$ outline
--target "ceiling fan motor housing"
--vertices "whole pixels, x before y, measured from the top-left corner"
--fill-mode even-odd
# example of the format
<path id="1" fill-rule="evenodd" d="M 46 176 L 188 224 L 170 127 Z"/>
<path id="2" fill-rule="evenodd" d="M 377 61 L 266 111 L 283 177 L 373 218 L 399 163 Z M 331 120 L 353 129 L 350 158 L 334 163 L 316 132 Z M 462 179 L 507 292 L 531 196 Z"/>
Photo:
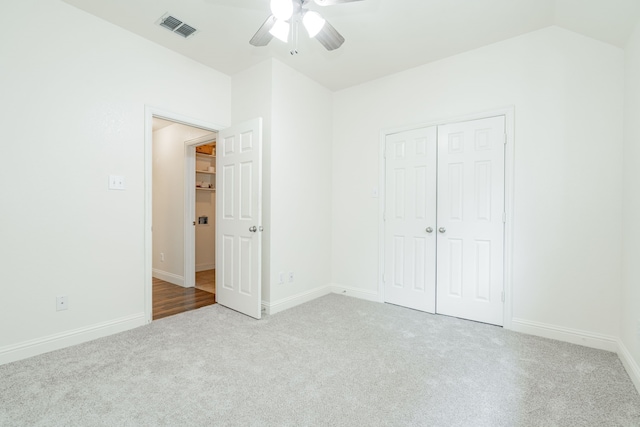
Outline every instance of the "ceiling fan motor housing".
<path id="1" fill-rule="evenodd" d="M 302 22 L 308 32 L 310 37 L 315 38 L 329 51 L 339 48 L 345 41 L 344 37 L 317 12 L 308 10 L 305 6 L 313 0 L 271 0 L 270 5 L 272 13 L 253 36 L 249 43 L 254 46 L 266 46 L 274 36 L 287 43 L 291 34 L 291 25 L 289 21 Z M 314 0 L 319 5 L 326 6 L 357 1 L 361 0 Z M 298 53 L 296 46 L 290 52 L 291 56 Z"/>

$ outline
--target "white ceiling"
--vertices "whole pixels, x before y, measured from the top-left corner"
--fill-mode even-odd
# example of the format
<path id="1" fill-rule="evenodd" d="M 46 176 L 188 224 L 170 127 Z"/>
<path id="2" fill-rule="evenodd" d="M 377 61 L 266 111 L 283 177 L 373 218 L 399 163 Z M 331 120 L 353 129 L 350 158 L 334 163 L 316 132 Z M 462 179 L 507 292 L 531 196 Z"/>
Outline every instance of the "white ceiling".
<path id="1" fill-rule="evenodd" d="M 63 0 L 68 3 L 222 72 L 230 76 L 270 57 L 278 59 L 332 90 L 338 90 L 551 25 L 556 25 L 620 47 L 624 46 L 634 26 L 640 19 L 640 0 L 368 0 L 326 7 L 313 6 L 347 39 L 344 45 L 336 51 L 328 52 L 317 41 L 308 39 L 303 30 L 300 35 L 299 54 L 293 57 L 289 53 L 290 47 L 274 38 L 267 47 L 252 47 L 248 41 L 270 13 L 268 0 Z M 200 31 L 187 40 L 157 25 L 157 21 L 167 11 Z"/>

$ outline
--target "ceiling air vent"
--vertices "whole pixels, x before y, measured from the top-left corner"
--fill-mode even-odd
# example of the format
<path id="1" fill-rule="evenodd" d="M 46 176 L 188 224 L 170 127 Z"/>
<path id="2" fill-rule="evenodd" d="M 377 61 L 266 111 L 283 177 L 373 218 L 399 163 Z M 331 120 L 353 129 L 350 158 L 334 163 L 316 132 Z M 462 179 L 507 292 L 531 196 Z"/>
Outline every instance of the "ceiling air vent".
<path id="1" fill-rule="evenodd" d="M 156 22 L 161 26 L 185 38 L 190 37 L 198 31 L 197 29 L 185 23 L 181 20 L 167 13 Z"/>

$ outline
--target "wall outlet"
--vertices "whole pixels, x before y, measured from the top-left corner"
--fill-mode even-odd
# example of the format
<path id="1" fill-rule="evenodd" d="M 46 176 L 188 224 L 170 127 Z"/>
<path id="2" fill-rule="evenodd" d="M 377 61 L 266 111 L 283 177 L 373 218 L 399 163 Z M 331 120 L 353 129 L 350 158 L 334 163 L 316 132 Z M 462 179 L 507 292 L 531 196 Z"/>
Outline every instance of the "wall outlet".
<path id="1" fill-rule="evenodd" d="M 294 281 L 294 274 L 293 272 L 289 272 L 289 283 L 293 283 Z"/>
<path id="2" fill-rule="evenodd" d="M 163 262 L 165 261 L 164 253 L 160 253 L 160 261 Z"/>
<path id="3" fill-rule="evenodd" d="M 286 283 L 285 282 L 285 276 L 284 272 L 279 272 L 279 282 L 277 283 L 282 284 Z"/>
<path id="4" fill-rule="evenodd" d="M 58 311 L 67 310 L 68 306 L 68 299 L 66 295 L 56 296 L 56 311 Z"/>
<path id="5" fill-rule="evenodd" d="M 125 190 L 125 177 L 120 175 L 109 175 L 109 189 L 112 190 Z"/>

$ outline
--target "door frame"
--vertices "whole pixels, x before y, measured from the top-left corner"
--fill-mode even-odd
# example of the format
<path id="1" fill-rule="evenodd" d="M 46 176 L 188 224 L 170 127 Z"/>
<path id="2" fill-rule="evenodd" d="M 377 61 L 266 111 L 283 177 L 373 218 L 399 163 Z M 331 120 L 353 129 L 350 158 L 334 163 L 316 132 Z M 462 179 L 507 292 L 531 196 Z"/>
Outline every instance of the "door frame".
<path id="1" fill-rule="evenodd" d="M 153 314 L 152 297 L 152 261 L 153 257 L 152 236 L 152 185 L 153 179 L 152 168 L 153 160 L 152 156 L 153 130 L 153 117 L 169 120 L 178 123 L 203 129 L 212 132 L 216 132 L 227 127 L 219 124 L 202 120 L 189 116 L 177 113 L 161 108 L 145 105 L 144 116 L 144 221 L 143 219 L 144 241 L 144 316 L 147 323 L 151 323 Z"/>
<path id="2" fill-rule="evenodd" d="M 195 244 L 195 227 L 193 223 L 196 215 L 195 202 L 195 164 L 196 154 L 195 147 L 217 140 L 217 131 L 197 138 L 184 141 L 184 197 L 185 202 L 184 207 L 184 287 L 195 287 L 195 259 L 196 255 Z"/>
<path id="3" fill-rule="evenodd" d="M 385 230 L 386 170 L 385 148 L 387 136 L 402 132 L 428 127 L 445 125 L 453 123 L 483 119 L 499 116 L 505 116 L 505 130 L 507 137 L 505 152 L 505 199 L 506 221 L 504 229 L 504 264 L 503 268 L 504 280 L 504 318 L 503 329 L 512 329 L 513 308 L 512 304 L 513 258 L 514 214 L 514 183 L 515 105 L 485 111 L 442 119 L 395 128 L 384 129 L 380 131 L 379 150 L 379 177 L 378 186 L 379 190 L 378 217 L 379 229 L 378 228 L 379 244 L 378 301 L 384 303 L 385 299 L 384 281 L 385 267 L 385 243 L 384 236 Z"/>

